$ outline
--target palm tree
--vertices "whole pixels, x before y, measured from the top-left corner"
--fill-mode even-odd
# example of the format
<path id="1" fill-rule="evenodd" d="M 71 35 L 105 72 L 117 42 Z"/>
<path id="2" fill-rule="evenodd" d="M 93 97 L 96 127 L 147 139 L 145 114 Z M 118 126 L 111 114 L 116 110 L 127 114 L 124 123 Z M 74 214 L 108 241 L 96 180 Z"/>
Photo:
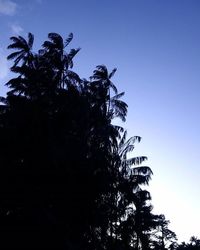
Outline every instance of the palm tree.
<path id="1" fill-rule="evenodd" d="M 76 54 L 80 51 L 80 48 L 75 49 L 71 49 L 69 53 L 66 52 L 65 49 L 73 39 L 73 35 L 71 32 L 68 36 L 65 40 L 65 42 L 63 39 L 59 34 L 55 33 L 49 33 L 48 36 L 49 40 L 44 42 L 43 45 L 44 50 L 40 50 L 41 55 L 48 55 L 48 62 L 54 70 L 55 74 L 55 78 L 59 83 L 60 87 L 63 87 L 68 84 L 71 84 L 72 80 L 75 84 L 76 82 L 80 83 L 80 79 L 78 75 L 70 69 L 73 67 L 73 59 Z"/>
<path id="2" fill-rule="evenodd" d="M 147 201 L 151 199 L 149 192 L 142 190 L 141 185 L 148 184 L 151 178 L 152 172 L 150 168 L 145 166 L 139 166 L 143 161 L 147 160 L 147 157 L 143 156 L 128 158 L 128 154 L 132 152 L 135 146 L 135 143 L 141 141 L 141 137 L 137 136 L 126 139 L 127 135 L 127 131 L 124 131 L 119 141 L 116 153 L 116 157 L 119 170 L 118 193 L 117 199 L 118 215 L 119 215 L 118 222 L 118 230 L 121 239 L 125 246 L 135 245 L 136 249 L 138 249 L 140 244 L 144 250 L 147 245 L 148 239 L 148 233 L 151 229 L 153 217 L 151 213 L 152 207 L 146 204 Z"/>
<path id="3" fill-rule="evenodd" d="M 200 247 L 200 239 L 196 238 L 198 237 L 192 236 L 190 239 L 190 243 L 195 246 L 198 247 Z"/>
<path id="4" fill-rule="evenodd" d="M 104 65 L 98 65 L 89 81 L 83 80 L 72 70 L 74 57 L 80 49 L 71 49 L 68 54 L 65 49 L 74 37 L 71 33 L 65 41 L 58 33 L 49 33 L 48 40 L 43 43 L 43 48 L 36 53 L 32 53 L 33 36 L 30 32 L 28 42 L 22 37 L 11 37 L 12 43 L 8 48 L 18 50 L 10 55 L 8 59 L 14 59 L 13 72 L 19 75 L 6 84 L 11 88 L 6 99 L 0 98 L 6 107 L 1 107 L 0 118 L 0 131 L 4 144 L 1 148 L 4 153 L 0 155 L 6 166 L 11 166 L 13 174 L 19 171 L 17 185 L 17 190 L 25 190 L 25 194 L 16 196 L 21 202 L 13 205 L 15 200 L 14 196 L 9 197 L 13 206 L 11 210 L 17 217 L 19 212 L 23 219 L 29 217 L 32 224 L 37 223 L 43 228 L 47 228 L 46 236 L 51 228 L 56 228 L 56 241 L 67 234 L 67 248 L 79 248 L 82 243 L 83 249 L 111 249 L 118 245 L 129 248 L 137 241 L 144 247 L 147 241 L 149 224 L 141 226 L 141 221 L 144 225 L 150 218 L 151 207 L 146 204 L 150 197 L 148 192 L 142 189 L 142 185 L 149 183 L 152 173 L 151 168 L 141 165 L 148 157 L 142 156 L 129 158 L 128 155 L 133 151 L 136 142 L 140 142 L 142 137 L 136 136 L 127 140 L 127 133 L 122 127 L 111 124 L 114 118 L 119 118 L 124 122 L 127 114 L 127 104 L 121 100 L 125 92 L 119 93 L 111 79 L 116 72 L 115 68 L 110 74 Z"/>
<path id="5" fill-rule="evenodd" d="M 111 79 L 114 75 L 117 69 L 115 68 L 109 73 L 105 65 L 98 65 L 95 71 L 94 69 L 93 76 L 89 79 L 93 80 L 91 85 L 98 86 L 99 88 L 99 84 L 101 86 L 100 90 L 102 91 L 99 93 L 101 99 L 106 101 L 103 102 L 102 108 L 109 118 L 111 120 L 117 117 L 118 117 L 123 121 L 125 121 L 125 119 L 127 112 L 127 104 L 119 99 L 124 95 L 124 92 L 118 94 L 118 91 L 116 87 L 111 80 Z M 111 91 L 112 89 L 115 95 L 111 98 Z"/>
<path id="6" fill-rule="evenodd" d="M 168 228 L 170 221 L 165 219 L 165 216 L 162 214 L 158 215 L 157 215 L 155 219 L 156 224 L 156 228 L 155 229 L 153 233 L 152 231 L 152 236 L 155 240 L 156 238 L 155 244 L 158 247 L 162 250 L 164 250 L 170 246 L 173 247 L 176 243 L 177 238 L 175 233 Z"/>
<path id="7" fill-rule="evenodd" d="M 17 66 L 21 61 L 23 66 L 24 65 L 32 66 L 33 55 L 32 50 L 34 39 L 34 37 L 32 33 L 28 33 L 28 41 L 22 37 L 20 36 L 16 37 L 14 36 L 10 38 L 13 42 L 13 43 L 8 46 L 8 49 L 14 49 L 19 51 L 17 51 L 12 53 L 6 58 L 9 60 L 13 60 L 14 58 L 14 63 L 13 67 Z"/>

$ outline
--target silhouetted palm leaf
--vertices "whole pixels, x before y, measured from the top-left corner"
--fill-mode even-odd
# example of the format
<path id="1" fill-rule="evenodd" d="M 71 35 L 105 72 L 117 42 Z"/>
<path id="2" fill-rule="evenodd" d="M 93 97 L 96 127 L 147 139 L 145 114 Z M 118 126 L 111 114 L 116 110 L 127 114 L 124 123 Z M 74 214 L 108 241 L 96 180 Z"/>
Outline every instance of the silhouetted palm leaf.
<path id="1" fill-rule="evenodd" d="M 147 157 L 145 156 L 140 156 L 138 157 L 134 157 L 126 160 L 126 164 L 129 166 L 134 165 L 139 165 L 143 162 L 147 160 Z"/>
<path id="2" fill-rule="evenodd" d="M 110 80 L 114 75 L 117 70 L 117 68 L 114 68 L 110 74 L 109 73 L 108 77 Z"/>
<path id="3" fill-rule="evenodd" d="M 142 166 L 140 167 L 135 167 L 131 169 L 133 175 L 140 175 L 138 174 L 147 175 L 152 175 L 153 173 L 151 169 L 147 166 Z"/>
<path id="4" fill-rule="evenodd" d="M 15 52 L 11 54 L 7 57 L 8 60 L 12 60 L 19 56 L 22 57 L 21 54 L 23 51 L 21 50 L 22 51 Z"/>
<path id="5" fill-rule="evenodd" d="M 33 55 L 31 51 L 32 49 L 34 38 L 33 34 L 29 33 L 28 34 L 28 42 L 22 37 L 20 36 L 16 37 L 12 37 L 9 39 L 13 41 L 13 43 L 8 46 L 8 49 L 16 49 L 19 51 L 11 53 L 7 58 L 10 60 L 11 59 L 15 59 L 14 64 L 13 66 L 15 67 L 21 60 L 23 65 L 24 65 L 28 63 L 30 65 Z"/>
<path id="6" fill-rule="evenodd" d="M 34 40 L 34 35 L 32 33 L 28 33 L 28 45 L 29 49 L 32 49 Z"/>
<path id="7" fill-rule="evenodd" d="M 124 96 L 125 92 L 120 92 L 122 93 L 117 94 L 110 99 L 114 100 L 119 100 L 120 98 Z"/>
<path id="8" fill-rule="evenodd" d="M 56 49 L 63 50 L 64 46 L 63 41 L 63 39 L 59 34 L 55 33 L 50 33 L 49 32 L 48 37 L 52 42 L 54 45 Z"/>
<path id="9" fill-rule="evenodd" d="M 68 53 L 65 57 L 65 61 L 66 61 L 68 66 L 70 67 L 68 68 L 73 68 L 73 59 L 76 54 L 80 51 L 80 48 L 76 48 L 78 49 L 71 49 L 69 53 L 69 55 Z"/>
<path id="10" fill-rule="evenodd" d="M 71 41 L 72 41 L 73 37 L 73 33 L 70 33 L 66 39 L 65 42 L 65 47 L 68 46 Z"/>

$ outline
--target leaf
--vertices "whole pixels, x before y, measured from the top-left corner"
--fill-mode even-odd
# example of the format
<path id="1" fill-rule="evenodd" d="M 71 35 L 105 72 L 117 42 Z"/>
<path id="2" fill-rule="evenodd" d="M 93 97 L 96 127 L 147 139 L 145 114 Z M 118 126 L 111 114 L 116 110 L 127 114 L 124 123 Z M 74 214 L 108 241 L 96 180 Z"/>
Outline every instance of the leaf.
<path id="1" fill-rule="evenodd" d="M 126 145 L 124 148 L 123 146 L 121 151 L 120 149 L 120 154 L 125 160 L 126 158 L 127 153 L 131 152 L 132 150 L 133 152 L 134 146 L 135 145 Z"/>
<path id="2" fill-rule="evenodd" d="M 105 72 L 108 76 L 108 71 L 106 66 L 104 65 L 98 65 L 95 67 L 99 70 L 97 71 Z"/>
<path id="3" fill-rule="evenodd" d="M 73 59 L 74 56 L 79 52 L 81 48 L 76 48 L 78 49 L 71 49 L 68 55 L 68 58 Z"/>
<path id="4" fill-rule="evenodd" d="M 55 47 L 62 50 L 64 46 L 63 43 L 63 39 L 59 34 L 55 33 L 50 33 L 49 32 L 48 37 L 54 44 L 55 45 L 57 46 Z"/>
<path id="5" fill-rule="evenodd" d="M 108 77 L 109 79 L 113 77 L 117 70 L 117 68 L 114 68 L 111 73 L 110 73 Z"/>
<path id="6" fill-rule="evenodd" d="M 153 173 L 151 169 L 147 166 L 142 166 L 138 167 L 135 167 L 131 169 L 133 174 L 135 174 L 140 175 L 138 174 L 147 175 L 152 175 Z"/>
<path id="7" fill-rule="evenodd" d="M 68 46 L 71 41 L 72 41 L 73 37 L 73 33 L 70 33 L 66 39 L 65 42 L 64 47 Z"/>
<path id="8" fill-rule="evenodd" d="M 137 175 L 133 175 L 131 178 L 132 181 L 134 186 L 137 187 L 135 186 L 144 185 L 148 185 L 149 182 L 151 178 L 151 176 Z"/>
<path id="9" fill-rule="evenodd" d="M 144 161 L 148 159 L 146 156 L 140 156 L 138 157 L 134 157 L 126 160 L 126 164 L 129 166 L 134 165 L 138 165 L 142 163 Z"/>
<path id="10" fill-rule="evenodd" d="M 23 51 L 23 50 L 15 52 L 14 52 L 7 56 L 7 59 L 10 60 L 11 60 L 19 56 Z"/>
<path id="11" fill-rule="evenodd" d="M 21 49 L 25 50 L 27 48 L 23 45 L 25 44 L 23 44 L 19 41 L 20 42 L 16 42 L 12 44 L 11 44 L 6 48 L 11 49 L 16 49 L 21 50 Z"/>
<path id="12" fill-rule="evenodd" d="M 97 67 L 96 65 L 96 70 L 93 71 L 93 76 L 91 78 L 95 80 L 108 80 L 108 73 L 107 69 L 105 65 L 98 65 Z"/>
<path id="13" fill-rule="evenodd" d="M 123 147 L 124 144 L 126 140 L 127 132 L 126 130 L 123 134 L 123 135 L 119 143 L 119 148 Z"/>
<path id="14" fill-rule="evenodd" d="M 122 93 L 117 94 L 110 99 L 115 100 L 117 100 L 121 98 L 123 95 L 124 97 L 125 92 L 120 92 Z"/>
<path id="15" fill-rule="evenodd" d="M 81 80 L 78 74 L 70 70 L 68 70 L 67 73 L 67 77 L 68 77 L 72 80 L 74 80 L 79 83 L 80 83 Z"/>
<path id="16" fill-rule="evenodd" d="M 121 133 L 125 132 L 124 131 L 124 128 L 120 126 L 116 125 L 113 125 L 115 129 L 119 131 Z"/>
<path id="17" fill-rule="evenodd" d="M 24 47 L 29 47 L 26 45 L 28 45 L 26 40 L 24 40 L 26 39 L 21 36 L 18 36 L 19 39 L 22 45 L 23 43 Z"/>
<path id="18" fill-rule="evenodd" d="M 72 60 L 76 54 L 80 51 L 80 48 L 76 48 L 78 49 L 71 49 L 69 53 L 66 57 L 66 59 L 70 68 L 73 68 L 73 60 Z"/>
<path id="19" fill-rule="evenodd" d="M 139 199 L 143 201 L 150 200 L 151 200 L 151 196 L 149 191 L 145 190 L 141 190 L 137 192 L 136 195 L 136 197 L 137 195 Z"/>
<path id="20" fill-rule="evenodd" d="M 16 78 L 14 78 L 8 81 L 8 82 L 4 85 L 9 86 L 13 88 L 15 85 L 15 87 L 19 85 L 21 82 L 21 76 L 20 76 Z"/>
<path id="21" fill-rule="evenodd" d="M 111 103 L 115 113 L 116 117 L 118 117 L 122 119 L 122 121 L 126 121 L 125 120 L 127 113 L 127 107 L 128 107 L 126 103 L 120 100 L 111 99 Z"/>
<path id="22" fill-rule="evenodd" d="M 14 36 L 10 37 L 10 39 L 11 40 L 15 43 L 20 41 L 18 37 Z"/>
<path id="23" fill-rule="evenodd" d="M 126 142 L 124 142 L 125 145 L 134 144 L 136 143 L 134 142 L 140 142 L 141 141 L 141 137 L 139 136 L 132 136 L 134 137 L 130 137 Z"/>
<path id="24" fill-rule="evenodd" d="M 113 91 L 114 91 L 115 95 L 119 94 L 118 93 L 117 87 L 110 81 L 109 80 L 109 84 Z"/>
<path id="25" fill-rule="evenodd" d="M 49 50 L 53 49 L 54 47 L 55 49 L 55 45 L 51 42 L 49 41 L 45 41 L 42 46 L 43 47 Z"/>
<path id="26" fill-rule="evenodd" d="M 32 48 L 34 40 L 34 35 L 32 33 L 28 33 L 28 43 L 29 49 L 33 49 Z"/>

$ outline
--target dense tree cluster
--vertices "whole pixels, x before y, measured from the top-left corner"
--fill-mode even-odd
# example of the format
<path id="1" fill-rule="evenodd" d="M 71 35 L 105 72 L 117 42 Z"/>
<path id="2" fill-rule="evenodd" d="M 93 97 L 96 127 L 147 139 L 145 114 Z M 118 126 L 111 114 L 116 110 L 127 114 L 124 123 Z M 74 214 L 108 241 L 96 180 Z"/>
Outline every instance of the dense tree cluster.
<path id="1" fill-rule="evenodd" d="M 15 50 L 7 58 L 14 61 L 11 71 L 17 75 L 7 83 L 9 90 L 6 97 L 1 97 L 0 116 L 0 157 L 1 161 L 0 176 L 0 244 L 13 249 L 67 249 L 72 250 L 85 249 L 90 250 L 117 249 L 165 249 L 171 241 L 171 248 L 177 236 L 168 229 L 168 222 L 163 215 L 153 215 L 150 200 L 150 193 L 141 187 L 149 183 L 152 173 L 149 167 L 140 165 L 148 158 L 144 156 L 136 157 L 130 157 L 129 153 L 134 149 L 136 143 L 142 140 L 138 135 L 127 139 L 127 133 L 124 128 L 113 124 L 113 119 L 118 118 L 125 122 L 127 111 L 127 104 L 121 100 L 125 93 L 119 93 L 111 79 L 117 70 L 115 68 L 110 74 L 104 65 L 97 66 L 92 75 L 88 80 L 80 78 L 78 74 L 73 71 L 73 59 L 80 49 L 65 50 L 73 38 L 72 33 L 65 39 L 55 33 L 50 33 L 47 40 L 43 44 L 41 49 L 36 52 L 32 50 L 34 38 L 30 32 L 27 40 L 20 36 L 11 38 L 12 43 L 7 48 Z"/>
<path id="2" fill-rule="evenodd" d="M 180 250 L 199 250 L 200 248 L 200 239 L 196 238 L 198 237 L 193 236 L 190 238 L 190 242 L 188 243 L 182 242 L 181 244 L 177 245 L 177 248 L 175 249 Z"/>

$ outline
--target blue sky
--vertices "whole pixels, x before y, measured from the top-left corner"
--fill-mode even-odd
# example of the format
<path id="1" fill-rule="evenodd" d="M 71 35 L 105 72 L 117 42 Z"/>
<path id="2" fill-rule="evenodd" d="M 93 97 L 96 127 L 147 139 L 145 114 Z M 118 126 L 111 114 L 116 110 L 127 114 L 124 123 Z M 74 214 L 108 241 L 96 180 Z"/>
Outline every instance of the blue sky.
<path id="1" fill-rule="evenodd" d="M 95 0 L 0 0 L 0 66 L 1 94 L 6 93 L 3 85 L 9 77 L 8 64 L 5 59 L 7 53 L 6 49 L 11 35 L 19 35 L 26 36 L 27 32 L 32 32 L 35 36 L 35 47 L 38 48 L 49 32 L 57 32 L 64 36 L 73 31 L 74 39 L 71 46 L 83 48 L 76 57 L 74 70 L 80 73 L 80 77 L 89 77 L 96 65 L 104 64 L 111 70 L 116 66 L 118 70 L 113 80 L 120 90 L 126 93 L 125 100 L 129 106 L 127 122 L 123 125 L 128 129 L 129 136 L 140 135 L 143 139 L 135 151 L 135 155 L 147 155 L 149 159 L 147 164 L 152 168 L 154 175 L 149 188 L 152 194 L 154 209 L 155 213 L 164 213 L 171 222 L 171 229 L 177 233 L 179 241 L 188 241 L 191 235 L 200 236 L 200 187 L 199 183 L 200 177 L 199 165 L 200 145 L 200 111 L 200 0 L 103 0 L 99 1 Z"/>

